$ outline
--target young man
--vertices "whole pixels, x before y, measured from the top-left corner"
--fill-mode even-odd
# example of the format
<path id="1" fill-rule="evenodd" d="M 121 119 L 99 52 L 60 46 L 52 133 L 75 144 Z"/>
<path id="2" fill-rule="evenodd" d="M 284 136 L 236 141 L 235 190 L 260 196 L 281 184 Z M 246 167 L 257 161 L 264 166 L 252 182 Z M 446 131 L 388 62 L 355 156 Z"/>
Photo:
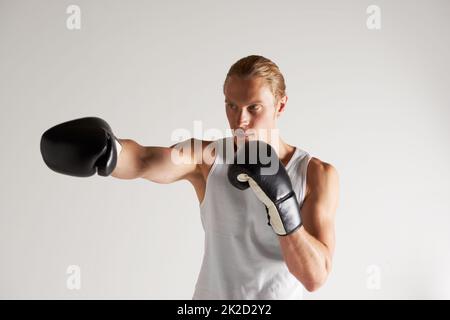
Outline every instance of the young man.
<path id="1" fill-rule="evenodd" d="M 132 140 L 115 138 L 109 125 L 99 118 L 84 118 L 64 123 L 47 130 L 41 141 L 41 150 L 44 160 L 51 169 L 68 175 L 87 176 L 97 173 L 123 179 L 143 178 L 158 183 L 170 183 L 184 179 L 192 184 L 198 197 L 202 222 L 205 232 L 205 252 L 193 299 L 301 299 L 303 290 L 314 291 L 324 284 L 331 269 L 335 240 L 334 224 L 339 192 L 338 174 L 333 166 L 309 155 L 306 151 L 288 144 L 278 135 L 277 120 L 285 109 L 287 101 L 284 78 L 276 65 L 268 59 L 254 55 L 238 60 L 230 69 L 224 82 L 225 108 L 230 128 L 242 134 L 214 141 L 202 141 L 191 139 L 170 147 L 145 147 Z M 271 175 L 263 176 L 259 167 L 228 163 L 229 149 L 223 147 L 230 143 L 234 146 L 243 143 L 248 148 L 252 142 L 272 147 L 280 164 L 280 169 Z M 180 161 L 174 161 L 174 153 Z"/>

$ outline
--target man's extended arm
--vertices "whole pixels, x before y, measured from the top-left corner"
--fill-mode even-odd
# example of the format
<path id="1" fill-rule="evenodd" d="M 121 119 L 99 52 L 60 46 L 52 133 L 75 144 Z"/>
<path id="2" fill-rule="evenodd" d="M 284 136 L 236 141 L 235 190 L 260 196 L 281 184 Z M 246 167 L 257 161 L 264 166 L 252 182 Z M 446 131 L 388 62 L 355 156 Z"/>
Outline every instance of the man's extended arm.
<path id="1" fill-rule="evenodd" d="M 107 121 L 97 117 L 86 117 L 65 122 L 52 127 L 43 133 L 40 144 L 41 153 L 44 161 L 50 169 L 63 174 L 81 177 L 89 177 L 95 174 L 106 176 L 112 175 L 117 178 L 124 179 L 142 178 L 159 183 L 169 183 L 184 179 L 191 180 L 200 175 L 199 162 L 198 157 L 202 156 L 202 141 L 194 139 L 189 139 L 169 147 L 162 147 L 142 146 L 133 140 L 116 138 Z M 194 147 L 200 144 L 200 148 Z"/>

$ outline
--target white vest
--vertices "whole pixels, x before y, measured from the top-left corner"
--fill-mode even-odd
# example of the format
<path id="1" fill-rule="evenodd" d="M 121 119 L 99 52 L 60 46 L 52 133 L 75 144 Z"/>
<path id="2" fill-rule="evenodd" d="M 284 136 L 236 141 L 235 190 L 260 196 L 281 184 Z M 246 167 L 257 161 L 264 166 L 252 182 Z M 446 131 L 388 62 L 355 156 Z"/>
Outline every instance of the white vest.
<path id="1" fill-rule="evenodd" d="M 200 207 L 201 220 L 205 232 L 204 255 L 201 270 L 197 281 L 193 299 L 302 299 L 303 293 L 303 286 L 288 270 L 283 258 L 278 238 L 268 223 L 265 207 L 257 198 L 251 189 L 240 190 L 231 185 L 227 178 L 228 164 L 225 164 L 224 151 L 217 147 L 215 160 L 211 167 L 207 178 L 205 195 Z M 301 207 L 305 196 L 307 166 L 312 156 L 297 147 L 286 168 Z M 217 145 L 220 140 L 213 142 Z"/>

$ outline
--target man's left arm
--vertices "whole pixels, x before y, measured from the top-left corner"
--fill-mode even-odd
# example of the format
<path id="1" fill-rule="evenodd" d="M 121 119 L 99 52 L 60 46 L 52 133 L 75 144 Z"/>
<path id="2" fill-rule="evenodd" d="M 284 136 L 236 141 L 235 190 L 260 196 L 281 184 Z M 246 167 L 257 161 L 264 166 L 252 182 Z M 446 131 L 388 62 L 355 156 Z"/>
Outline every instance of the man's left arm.
<path id="1" fill-rule="evenodd" d="M 307 180 L 308 192 L 304 200 L 301 211 L 302 226 L 292 233 L 285 236 L 279 236 L 279 240 L 284 259 L 290 272 L 301 282 L 308 291 L 314 291 L 324 284 L 331 270 L 332 259 L 335 243 L 335 232 L 334 228 L 335 220 L 335 213 L 338 205 L 339 191 L 339 178 L 336 169 L 331 165 L 312 157 L 308 166 L 307 173 Z"/>

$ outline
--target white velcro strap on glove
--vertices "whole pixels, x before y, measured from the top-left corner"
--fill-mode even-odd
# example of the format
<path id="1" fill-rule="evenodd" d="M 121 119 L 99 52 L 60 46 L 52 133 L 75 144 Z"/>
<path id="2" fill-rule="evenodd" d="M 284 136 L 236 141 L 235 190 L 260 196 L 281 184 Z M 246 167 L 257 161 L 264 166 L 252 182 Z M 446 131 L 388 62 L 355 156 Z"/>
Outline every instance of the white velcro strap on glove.
<path id="1" fill-rule="evenodd" d="M 267 196 L 264 192 L 259 186 L 252 178 L 247 176 L 248 183 L 253 191 L 256 195 L 259 200 L 267 207 L 269 218 L 270 216 L 270 224 L 275 232 L 275 233 L 279 235 L 283 235 L 287 233 L 284 226 L 279 213 L 275 205 Z"/>

